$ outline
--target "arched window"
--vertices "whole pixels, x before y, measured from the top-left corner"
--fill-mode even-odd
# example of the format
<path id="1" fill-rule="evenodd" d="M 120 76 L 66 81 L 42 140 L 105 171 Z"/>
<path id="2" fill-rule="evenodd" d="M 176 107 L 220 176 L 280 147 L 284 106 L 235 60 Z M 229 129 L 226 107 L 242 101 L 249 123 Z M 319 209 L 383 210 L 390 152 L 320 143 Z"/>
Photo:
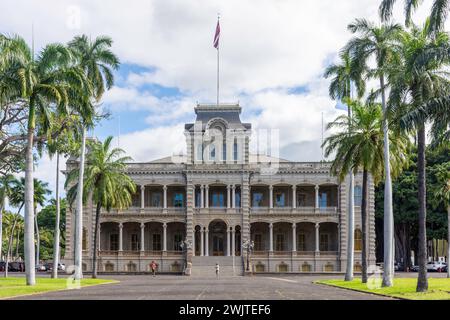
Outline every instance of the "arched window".
<path id="1" fill-rule="evenodd" d="M 233 148 L 233 160 L 236 161 L 238 160 L 238 146 L 237 141 L 238 140 L 234 139 Z"/>
<path id="2" fill-rule="evenodd" d="M 354 250 L 357 251 L 361 251 L 362 249 L 362 233 L 360 229 L 355 229 L 354 234 Z"/>
<path id="3" fill-rule="evenodd" d="M 210 160 L 215 160 L 216 154 L 215 146 L 216 145 L 212 144 L 210 146 Z"/>
<path id="4" fill-rule="evenodd" d="M 202 143 L 199 143 L 197 146 L 197 152 L 196 159 L 200 161 L 203 160 L 203 147 Z"/>
<path id="5" fill-rule="evenodd" d="M 357 206 L 361 206 L 362 202 L 362 190 L 361 186 L 358 185 L 354 187 L 354 205 Z"/>

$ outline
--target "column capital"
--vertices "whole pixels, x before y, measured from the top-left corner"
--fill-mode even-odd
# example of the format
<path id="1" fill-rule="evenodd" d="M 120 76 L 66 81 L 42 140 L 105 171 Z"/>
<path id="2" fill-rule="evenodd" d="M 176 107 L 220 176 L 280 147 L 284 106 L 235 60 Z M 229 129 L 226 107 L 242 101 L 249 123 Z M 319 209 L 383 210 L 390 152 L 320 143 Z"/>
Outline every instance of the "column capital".
<path id="1" fill-rule="evenodd" d="M 234 191 L 236 189 L 236 185 L 234 184 L 232 184 L 231 187 Z"/>
<path id="2" fill-rule="evenodd" d="M 317 230 L 320 226 L 320 224 L 318 221 L 315 225 L 315 227 Z"/>
<path id="3" fill-rule="evenodd" d="M 271 221 L 269 224 L 269 228 L 273 228 L 273 223 Z"/>
<path id="4" fill-rule="evenodd" d="M 163 190 L 167 190 L 168 186 L 167 185 L 163 185 Z"/>
<path id="5" fill-rule="evenodd" d="M 292 223 L 292 229 L 295 229 L 296 227 L 296 223 Z"/>
<path id="6" fill-rule="evenodd" d="M 200 186 L 201 189 L 204 189 L 205 187 L 204 183 L 203 185 L 202 183 Z"/>
<path id="7" fill-rule="evenodd" d="M 319 184 L 316 184 L 315 187 L 316 190 L 320 189 L 319 188 Z"/>
<path id="8" fill-rule="evenodd" d="M 163 228 L 166 228 L 167 227 L 167 223 L 165 221 L 163 224 Z"/>
<path id="9" fill-rule="evenodd" d="M 292 189 L 295 190 L 296 190 L 297 186 L 298 185 L 292 185 Z"/>
<path id="10" fill-rule="evenodd" d="M 140 227 L 141 229 L 145 228 L 145 223 L 143 222 L 141 222 Z"/>
<path id="11" fill-rule="evenodd" d="M 209 185 L 207 184 L 205 184 L 204 187 L 205 189 L 209 189 Z"/>
<path id="12" fill-rule="evenodd" d="M 123 228 L 123 224 L 121 221 L 119 224 L 119 228 L 122 229 Z"/>
<path id="13" fill-rule="evenodd" d="M 271 183 L 269 186 L 270 191 L 271 190 L 273 189 L 273 185 Z"/>

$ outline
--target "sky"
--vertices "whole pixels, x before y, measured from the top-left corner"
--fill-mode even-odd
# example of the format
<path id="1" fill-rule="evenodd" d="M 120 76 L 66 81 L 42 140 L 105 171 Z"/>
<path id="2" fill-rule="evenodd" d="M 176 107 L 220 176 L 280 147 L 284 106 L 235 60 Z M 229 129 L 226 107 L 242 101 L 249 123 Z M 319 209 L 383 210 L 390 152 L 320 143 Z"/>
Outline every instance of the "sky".
<path id="1" fill-rule="evenodd" d="M 198 103 L 216 102 L 216 84 L 217 52 L 213 45 L 218 12 L 220 15 L 220 101 L 224 103 L 239 103 L 242 108 L 241 121 L 251 122 L 255 133 L 262 129 L 278 130 L 279 136 L 279 157 L 295 161 L 321 161 L 322 115 L 325 124 L 346 111 L 335 109 L 336 103 L 328 97 L 329 80 L 323 78 L 324 69 L 331 63 L 337 62 L 339 51 L 352 36 L 345 27 L 356 18 L 365 18 L 378 22 L 378 7 L 381 0 L 229 0 L 225 1 L 209 0 L 109 0 L 53 0 L 2 0 L 0 15 L 0 33 L 19 34 L 31 43 L 33 32 L 36 53 L 46 44 L 56 42 L 66 43 L 76 35 L 85 34 L 93 38 L 100 35 L 109 35 L 114 41 L 112 49 L 121 61 L 120 69 L 115 72 L 115 86 L 104 95 L 101 107 L 110 113 L 110 117 L 102 121 L 92 134 L 102 140 L 110 135 L 114 136 L 114 143 L 123 149 L 136 161 L 143 162 L 185 152 L 184 123 L 195 121 L 194 107 Z M 51 190 L 55 188 L 55 161 L 44 156 L 39 162 L 35 172 L 36 177 L 49 183 Z M 415 23 L 422 23 L 429 12 L 431 0 L 426 0 L 413 17 Z M 394 21 L 403 22 L 403 0 L 398 0 L 394 12 Z"/>

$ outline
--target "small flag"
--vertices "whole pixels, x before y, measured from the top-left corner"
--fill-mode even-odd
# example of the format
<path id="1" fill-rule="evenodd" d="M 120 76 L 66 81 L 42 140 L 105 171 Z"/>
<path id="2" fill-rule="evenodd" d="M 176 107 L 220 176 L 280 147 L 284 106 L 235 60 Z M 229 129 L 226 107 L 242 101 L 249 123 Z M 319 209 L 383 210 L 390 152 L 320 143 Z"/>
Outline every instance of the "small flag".
<path id="1" fill-rule="evenodd" d="M 217 50 L 219 48 L 219 44 L 220 28 L 219 21 L 217 21 L 217 23 L 215 35 L 213 45 Z"/>
<path id="2" fill-rule="evenodd" d="M 347 105 L 345 104 L 340 100 L 339 99 L 335 107 L 336 109 L 341 110 L 347 111 L 348 109 L 347 110 Z"/>

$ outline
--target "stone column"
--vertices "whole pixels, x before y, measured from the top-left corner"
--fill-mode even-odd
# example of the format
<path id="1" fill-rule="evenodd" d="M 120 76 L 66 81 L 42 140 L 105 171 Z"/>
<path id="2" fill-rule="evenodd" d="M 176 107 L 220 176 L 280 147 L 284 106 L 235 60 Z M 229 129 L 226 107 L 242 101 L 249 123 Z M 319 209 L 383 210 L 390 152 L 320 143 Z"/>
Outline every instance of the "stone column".
<path id="1" fill-rule="evenodd" d="M 123 224 L 121 223 L 119 223 L 119 250 L 120 252 L 123 251 Z"/>
<path id="2" fill-rule="evenodd" d="M 209 185 L 206 185 L 205 188 L 205 208 L 209 208 Z"/>
<path id="3" fill-rule="evenodd" d="M 316 223 L 315 226 L 315 252 L 318 253 L 320 252 L 319 234 L 320 224 L 321 223 Z"/>
<path id="4" fill-rule="evenodd" d="M 297 250 L 296 245 L 296 223 L 292 223 L 292 252 L 296 253 Z"/>
<path id="5" fill-rule="evenodd" d="M 232 185 L 232 207 L 233 209 L 236 208 L 236 186 L 234 185 Z"/>
<path id="6" fill-rule="evenodd" d="M 201 228 L 200 233 L 200 256 L 204 256 L 204 232 L 203 228 Z"/>
<path id="7" fill-rule="evenodd" d="M 141 209 L 144 209 L 145 207 L 145 185 L 142 185 L 140 186 L 141 190 Z"/>
<path id="8" fill-rule="evenodd" d="M 166 252 L 167 250 L 167 223 L 163 223 L 163 251 Z"/>
<path id="9" fill-rule="evenodd" d="M 195 228 L 194 226 L 194 230 L 192 234 L 192 255 L 195 256 Z"/>
<path id="10" fill-rule="evenodd" d="M 273 207 L 273 187 L 271 184 L 269 187 L 269 208 L 272 209 Z"/>
<path id="11" fill-rule="evenodd" d="M 209 256 L 209 231 L 207 228 L 205 231 L 205 256 Z"/>
<path id="12" fill-rule="evenodd" d="M 230 256 L 231 249 L 230 246 L 231 248 L 230 237 L 230 231 L 228 227 L 227 230 L 227 254 L 225 255 Z"/>
<path id="13" fill-rule="evenodd" d="M 163 208 L 166 209 L 167 209 L 167 187 L 165 184 L 163 187 Z"/>
<path id="14" fill-rule="evenodd" d="M 143 252 L 145 251 L 145 241 L 144 237 L 145 231 L 145 224 L 143 223 L 140 224 L 141 232 L 141 246 L 140 251 Z"/>
<path id="15" fill-rule="evenodd" d="M 234 227 L 231 232 L 232 233 L 231 244 L 232 256 L 235 256 L 235 232 Z"/>
<path id="16" fill-rule="evenodd" d="M 318 209 L 319 207 L 319 185 L 316 185 L 315 188 L 315 208 Z"/>
<path id="17" fill-rule="evenodd" d="M 292 208 L 295 209 L 296 207 L 296 185 L 293 185 L 292 188 Z"/>
<path id="18" fill-rule="evenodd" d="M 273 251 L 273 223 L 269 223 L 269 252 L 272 253 Z"/>
<path id="19" fill-rule="evenodd" d="M 200 187 L 201 193 L 200 208 L 204 208 L 204 185 L 201 185 Z"/>
<path id="20" fill-rule="evenodd" d="M 231 186 L 229 185 L 227 185 L 227 207 L 228 209 L 231 208 L 231 199 L 230 192 Z"/>

